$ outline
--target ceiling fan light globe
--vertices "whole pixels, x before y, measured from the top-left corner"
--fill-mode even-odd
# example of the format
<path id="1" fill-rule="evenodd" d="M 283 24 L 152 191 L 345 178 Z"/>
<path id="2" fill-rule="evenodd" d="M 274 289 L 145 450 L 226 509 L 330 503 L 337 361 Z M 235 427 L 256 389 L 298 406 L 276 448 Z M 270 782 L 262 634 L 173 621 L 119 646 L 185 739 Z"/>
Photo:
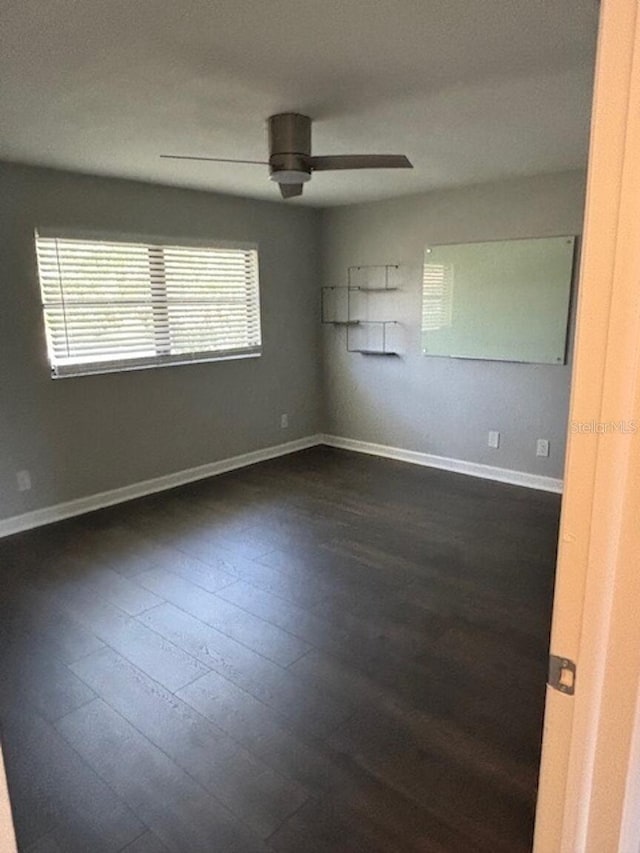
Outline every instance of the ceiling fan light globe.
<path id="1" fill-rule="evenodd" d="M 279 170 L 271 173 L 270 179 L 280 184 L 297 184 L 304 183 L 310 180 L 311 176 L 310 172 L 295 170 Z"/>

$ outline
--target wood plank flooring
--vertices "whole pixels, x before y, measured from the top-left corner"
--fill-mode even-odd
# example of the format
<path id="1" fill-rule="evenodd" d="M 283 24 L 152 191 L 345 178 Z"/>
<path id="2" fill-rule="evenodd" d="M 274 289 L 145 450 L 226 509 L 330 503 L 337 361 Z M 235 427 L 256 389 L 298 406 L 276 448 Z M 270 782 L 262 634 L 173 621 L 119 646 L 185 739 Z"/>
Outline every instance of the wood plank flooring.
<path id="1" fill-rule="evenodd" d="M 517 853 L 531 849 L 559 507 L 557 496 L 326 448 L 314 449 L 0 541 L 0 726 L 20 850 L 26 853 L 199 853 L 303 853 Z"/>

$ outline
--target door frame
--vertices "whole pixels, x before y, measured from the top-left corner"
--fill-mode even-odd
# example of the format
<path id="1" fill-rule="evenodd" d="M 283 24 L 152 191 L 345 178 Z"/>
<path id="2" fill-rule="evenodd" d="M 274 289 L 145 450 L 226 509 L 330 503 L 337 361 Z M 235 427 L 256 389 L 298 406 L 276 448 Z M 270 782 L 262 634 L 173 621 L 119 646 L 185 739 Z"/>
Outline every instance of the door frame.
<path id="1" fill-rule="evenodd" d="M 575 696 L 564 695 L 548 686 L 534 848 L 535 853 L 638 853 L 640 846 L 640 490 L 640 0 L 603 0 L 601 7 L 594 94 L 565 479 L 550 652 L 577 662 Z"/>

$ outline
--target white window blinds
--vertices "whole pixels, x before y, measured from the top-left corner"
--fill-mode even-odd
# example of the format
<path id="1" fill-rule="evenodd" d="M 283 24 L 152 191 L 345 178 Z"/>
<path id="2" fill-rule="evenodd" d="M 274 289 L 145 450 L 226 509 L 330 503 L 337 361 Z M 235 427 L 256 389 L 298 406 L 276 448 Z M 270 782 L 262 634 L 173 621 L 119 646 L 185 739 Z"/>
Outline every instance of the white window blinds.
<path id="1" fill-rule="evenodd" d="M 260 354 L 261 340 L 257 248 L 251 247 L 233 248 L 69 238 L 40 233 L 35 236 L 49 357 L 54 377 Z"/>

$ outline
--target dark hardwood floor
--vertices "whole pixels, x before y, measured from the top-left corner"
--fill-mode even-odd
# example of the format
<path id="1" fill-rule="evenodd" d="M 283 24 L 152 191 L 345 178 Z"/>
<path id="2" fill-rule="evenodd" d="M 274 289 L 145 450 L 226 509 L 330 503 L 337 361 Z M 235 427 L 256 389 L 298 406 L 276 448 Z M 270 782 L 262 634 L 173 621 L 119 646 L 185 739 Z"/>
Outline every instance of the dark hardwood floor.
<path id="1" fill-rule="evenodd" d="M 0 541 L 0 717 L 4 752 L 20 850 L 30 853 L 126 853 L 279 851 L 283 853 L 411 853 L 517 853 L 531 849 L 559 506 L 557 496 L 326 448 L 317 448 Z"/>

